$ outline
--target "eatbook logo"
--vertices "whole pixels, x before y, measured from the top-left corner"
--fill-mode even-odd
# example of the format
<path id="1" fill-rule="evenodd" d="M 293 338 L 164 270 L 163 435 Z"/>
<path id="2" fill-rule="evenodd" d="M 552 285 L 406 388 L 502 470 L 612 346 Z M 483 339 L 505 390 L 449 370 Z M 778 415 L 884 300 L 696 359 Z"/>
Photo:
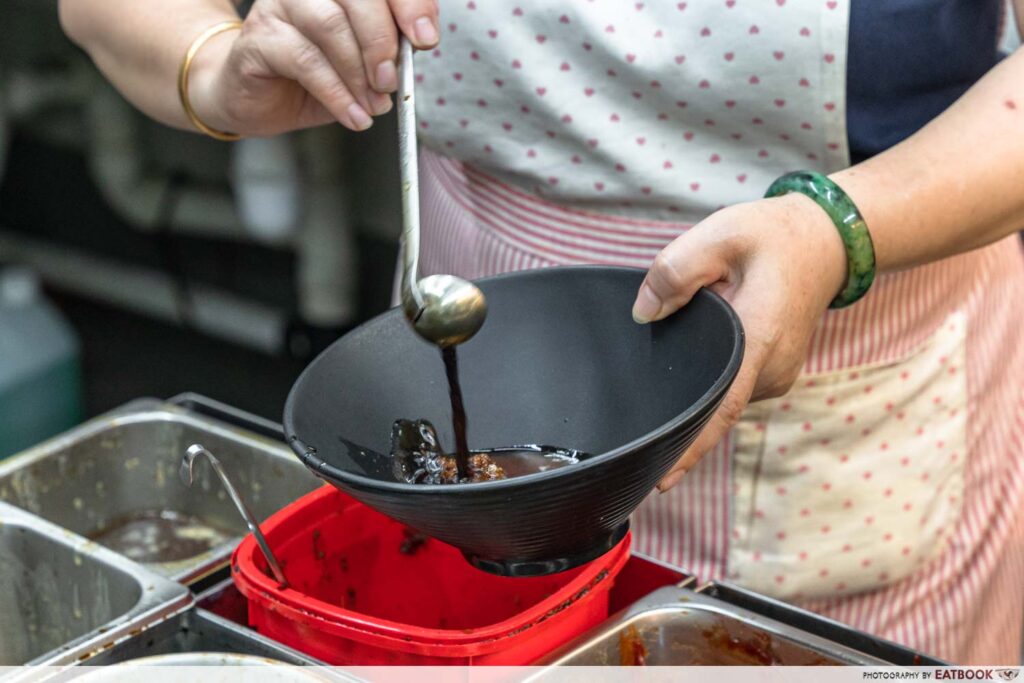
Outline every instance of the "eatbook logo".
<path id="1" fill-rule="evenodd" d="M 935 670 L 935 680 L 942 680 L 970 681 L 993 680 L 997 680 L 1012 681 L 1017 679 L 1019 674 L 1019 669 L 1015 668 L 999 668 L 1001 669 L 981 668 L 976 669 L 968 668 L 940 668 Z"/>

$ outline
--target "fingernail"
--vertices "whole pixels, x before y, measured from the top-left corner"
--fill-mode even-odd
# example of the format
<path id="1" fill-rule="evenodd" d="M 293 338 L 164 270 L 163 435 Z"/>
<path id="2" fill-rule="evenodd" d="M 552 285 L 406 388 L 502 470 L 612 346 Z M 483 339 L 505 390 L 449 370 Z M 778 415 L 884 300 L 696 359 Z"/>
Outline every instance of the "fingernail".
<path id="1" fill-rule="evenodd" d="M 352 103 L 346 110 L 354 127 L 358 130 L 365 130 L 372 125 L 372 120 L 370 117 L 362 107 L 356 103 Z"/>
<path id="2" fill-rule="evenodd" d="M 685 473 L 685 471 L 680 471 L 667 475 L 657 486 L 659 494 L 665 493 L 675 486 L 678 483 Z"/>
<path id="3" fill-rule="evenodd" d="M 639 324 L 645 324 L 651 321 L 657 315 L 661 308 L 662 303 L 648 286 L 644 283 L 639 291 L 632 310 L 633 320 Z"/>
<path id="4" fill-rule="evenodd" d="M 386 60 L 377 65 L 375 77 L 377 90 L 387 92 L 393 92 L 397 87 L 397 71 L 394 62 Z"/>
<path id="5" fill-rule="evenodd" d="M 392 101 L 390 96 L 380 93 L 375 93 L 371 95 L 371 102 L 374 114 L 375 115 L 381 115 L 387 113 L 392 107 Z"/>
<path id="6" fill-rule="evenodd" d="M 438 40 L 438 32 L 433 21 L 428 17 L 424 16 L 417 19 L 414 24 L 414 29 L 417 41 L 421 45 L 427 46 L 432 45 Z"/>

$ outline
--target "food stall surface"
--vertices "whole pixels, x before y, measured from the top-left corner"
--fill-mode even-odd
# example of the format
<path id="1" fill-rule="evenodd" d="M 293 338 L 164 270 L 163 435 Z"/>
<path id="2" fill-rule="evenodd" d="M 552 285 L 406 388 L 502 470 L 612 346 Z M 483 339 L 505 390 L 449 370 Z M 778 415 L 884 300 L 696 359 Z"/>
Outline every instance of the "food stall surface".
<path id="1" fill-rule="evenodd" d="M 297 664 L 323 663 L 251 630 L 247 603 L 229 577 L 223 558 L 176 573 L 183 581 L 205 575 L 203 582 L 194 582 L 195 602 L 186 588 L 159 576 L 156 572 L 74 533 L 94 529 L 71 513 L 74 494 L 63 488 L 72 504 L 48 513 L 71 529 L 64 529 L 0 501 L 0 621 L 0 663 L 115 664 L 160 655 L 172 656 L 214 651 Z M 612 617 L 558 649 L 557 643 L 536 663 L 544 666 L 586 664 L 855 664 L 942 665 L 940 661 L 729 584 L 709 583 L 698 586 L 695 579 L 667 565 L 634 553 L 622 568 L 607 598 Z M 88 479 L 91 489 L 82 511 L 123 488 L 142 488 L 129 499 L 152 502 L 156 484 L 164 482 L 159 501 L 183 501 L 188 489 L 176 481 L 176 464 L 192 439 L 223 438 L 218 450 L 231 454 L 224 464 L 238 479 L 261 519 L 318 486 L 280 442 L 279 426 L 198 396 L 185 395 L 163 402 L 140 400 L 0 465 L 0 493 L 11 496 L 17 485 L 20 504 L 46 515 L 44 501 L 55 500 L 55 481 L 39 480 L 38 472 L 71 480 Z M 108 462 L 93 456 L 95 448 L 60 450 L 56 444 L 78 444 L 104 432 L 109 440 L 98 449 L 114 451 Z M 211 476 L 205 498 L 219 502 L 216 519 L 240 528 Z M 87 472 L 116 466 L 117 472 L 149 472 L 139 480 L 123 475 L 98 488 Z M 153 423 L 172 426 L 151 439 L 129 435 L 132 428 Z M 49 459 L 51 470 L 38 470 L 30 477 L 18 470 L 38 467 Z M 98 507 L 88 521 L 106 518 Z M 23 488 L 26 481 L 49 486 Z"/>

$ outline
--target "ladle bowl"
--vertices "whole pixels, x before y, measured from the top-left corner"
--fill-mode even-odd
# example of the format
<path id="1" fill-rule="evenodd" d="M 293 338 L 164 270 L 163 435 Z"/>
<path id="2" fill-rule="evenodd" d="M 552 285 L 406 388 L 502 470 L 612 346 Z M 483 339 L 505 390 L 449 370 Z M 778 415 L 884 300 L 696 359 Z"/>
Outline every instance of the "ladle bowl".
<path id="1" fill-rule="evenodd" d="M 571 266 L 512 273 L 476 281 L 488 300 L 488 321 L 472 340 L 458 347 L 460 373 L 467 414 L 469 449 L 535 444 L 580 450 L 591 455 L 578 464 L 506 480 L 452 485 L 413 485 L 396 480 L 388 454 L 392 423 L 398 418 L 431 420 L 448 452 L 454 447 L 448 389 L 439 349 L 416 336 L 399 308 L 386 312 L 342 337 L 308 366 L 289 392 L 283 423 L 290 445 L 313 473 L 382 513 L 460 549 L 471 563 L 488 572 L 516 576 L 549 574 L 583 564 L 609 550 L 627 533 L 629 517 L 708 421 L 736 376 L 743 354 L 743 331 L 738 317 L 719 296 L 702 289 L 682 311 L 651 325 L 636 325 L 629 313 L 644 271 L 600 266 Z"/>

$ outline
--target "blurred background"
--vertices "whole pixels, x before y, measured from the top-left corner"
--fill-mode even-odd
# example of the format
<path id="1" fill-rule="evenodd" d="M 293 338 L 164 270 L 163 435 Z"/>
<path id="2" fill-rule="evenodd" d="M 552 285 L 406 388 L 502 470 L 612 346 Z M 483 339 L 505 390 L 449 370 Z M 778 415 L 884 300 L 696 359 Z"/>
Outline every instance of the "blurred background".
<path id="1" fill-rule="evenodd" d="M 129 106 L 60 31 L 55 0 L 3 0 L 0 9 L 0 417 L 0 458 L 87 418 L 141 396 L 167 397 L 190 389 L 278 421 L 290 384 L 312 356 L 351 326 L 389 307 L 400 222 L 394 119 L 389 116 L 358 137 L 337 125 L 271 139 L 224 143 L 154 124 Z"/>

